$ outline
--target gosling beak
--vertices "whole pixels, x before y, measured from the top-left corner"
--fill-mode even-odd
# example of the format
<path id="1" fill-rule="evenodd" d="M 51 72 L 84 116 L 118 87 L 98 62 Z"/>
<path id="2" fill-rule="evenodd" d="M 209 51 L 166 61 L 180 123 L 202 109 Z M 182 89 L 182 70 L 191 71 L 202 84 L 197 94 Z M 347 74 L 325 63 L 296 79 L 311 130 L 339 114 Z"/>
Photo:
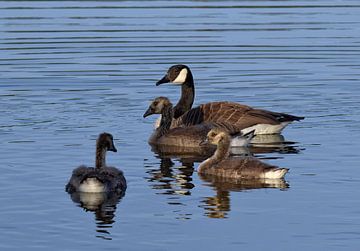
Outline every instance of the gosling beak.
<path id="1" fill-rule="evenodd" d="M 108 151 L 117 152 L 117 150 L 114 145 L 108 149 Z"/>
<path id="2" fill-rule="evenodd" d="M 165 83 L 169 83 L 170 82 L 170 78 L 169 80 L 167 73 L 163 78 L 156 82 L 156 86 L 158 86 Z"/>
<path id="3" fill-rule="evenodd" d="M 199 146 L 204 146 L 209 144 L 209 142 L 207 138 L 203 140 L 199 143 Z"/>
<path id="4" fill-rule="evenodd" d="M 153 110 L 150 106 L 144 114 L 143 113 L 143 118 L 144 118 L 150 115 L 154 114 Z"/>

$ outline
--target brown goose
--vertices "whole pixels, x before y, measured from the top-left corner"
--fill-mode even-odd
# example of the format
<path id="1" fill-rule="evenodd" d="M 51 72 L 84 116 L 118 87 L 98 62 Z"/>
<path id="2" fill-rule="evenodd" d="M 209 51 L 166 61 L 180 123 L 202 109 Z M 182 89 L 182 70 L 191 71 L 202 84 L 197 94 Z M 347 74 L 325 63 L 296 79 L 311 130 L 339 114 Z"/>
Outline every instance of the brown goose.
<path id="1" fill-rule="evenodd" d="M 229 158 L 230 144 L 230 138 L 228 133 L 220 129 L 212 129 L 207 135 L 207 141 L 217 146 L 217 148 L 213 156 L 201 163 L 198 168 L 198 173 L 200 174 L 217 176 L 222 178 L 243 179 L 251 179 L 255 178 L 268 179 L 278 179 L 283 178 L 288 171 L 286 168 L 280 168 L 264 163 L 253 157 Z"/>
<path id="2" fill-rule="evenodd" d="M 304 117 L 295 116 L 284 113 L 280 113 L 259 109 L 233 102 L 210 102 L 212 103 L 201 104 L 201 105 L 179 121 L 176 122 L 172 127 L 180 126 L 183 124 L 188 125 L 192 125 L 205 122 L 225 123 L 229 123 L 240 130 L 245 134 L 255 129 L 255 134 L 279 134 L 290 122 L 297 121 L 304 119 Z M 176 84 L 180 84 L 182 87 L 182 91 L 180 100 L 174 108 L 174 118 L 179 119 L 186 112 L 190 110 L 194 101 L 195 93 L 194 82 L 192 74 L 189 67 L 185 65 L 175 65 L 170 67 L 166 75 L 155 84 L 158 85 L 170 82 Z"/>
<path id="3" fill-rule="evenodd" d="M 115 148 L 112 135 L 108 133 L 103 133 L 98 136 L 96 144 L 96 158 L 95 167 L 87 167 L 83 165 L 79 166 L 78 168 L 74 169 L 71 177 L 66 187 L 66 191 L 70 193 L 79 192 L 89 192 L 93 193 L 104 192 L 111 192 L 122 193 L 126 190 L 127 186 L 125 178 L 122 171 L 114 167 L 106 166 L 105 157 L 106 159 L 106 152 L 109 151 L 117 152 L 117 149 Z"/>
<path id="4" fill-rule="evenodd" d="M 174 111 L 172 103 L 165 97 L 156 97 L 151 103 L 149 107 L 143 116 L 144 118 L 153 114 L 161 114 L 161 118 L 160 125 L 149 138 L 149 143 L 156 145 L 178 146 L 187 147 L 193 147 L 198 148 L 200 143 L 201 142 L 206 139 L 206 135 L 212 128 L 220 126 L 220 124 L 212 123 L 197 123 L 193 125 L 170 128 L 173 121 Z M 230 125 L 221 124 L 221 128 L 226 128 L 233 136 L 232 141 L 236 142 L 236 146 L 246 146 L 253 136 L 253 132 L 243 136 L 240 136 L 240 132 Z"/>

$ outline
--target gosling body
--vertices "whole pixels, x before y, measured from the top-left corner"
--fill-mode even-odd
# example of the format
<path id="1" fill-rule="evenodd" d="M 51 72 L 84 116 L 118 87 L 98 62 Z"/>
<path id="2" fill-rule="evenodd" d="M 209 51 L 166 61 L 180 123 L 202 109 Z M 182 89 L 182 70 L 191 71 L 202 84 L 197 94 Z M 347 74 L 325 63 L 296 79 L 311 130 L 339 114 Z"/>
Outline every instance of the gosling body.
<path id="1" fill-rule="evenodd" d="M 187 125 L 183 124 L 172 128 L 174 115 L 174 110 L 171 102 L 165 97 L 159 97 L 154 99 L 145 113 L 144 118 L 152 114 L 161 114 L 161 118 L 160 125 L 149 138 L 149 143 L 151 144 L 175 146 L 196 147 L 196 148 L 200 147 L 200 143 L 205 139 L 208 132 L 213 128 L 221 126 L 222 127 L 226 127 L 228 131 L 235 135 L 236 134 L 233 141 L 235 146 L 244 146 L 248 144 L 253 135 L 247 135 L 247 137 L 242 137 L 240 132 L 230 125 L 219 124 L 206 122 L 202 123 L 195 123 L 192 125 Z M 214 148 L 210 143 L 205 145 L 209 147 Z M 189 115 L 185 112 L 186 116 L 191 116 L 191 114 Z"/>
<path id="2" fill-rule="evenodd" d="M 106 152 L 109 151 L 118 152 L 114 145 L 112 135 L 108 133 L 103 133 L 98 136 L 96 147 L 96 156 L 95 167 L 89 167 L 82 165 L 77 168 L 73 170 L 72 175 L 69 181 L 66 186 L 66 191 L 70 193 L 78 192 L 93 193 L 114 192 L 118 193 L 122 193 L 126 190 L 127 186 L 126 180 L 124 176 L 122 171 L 114 167 L 108 166 L 106 164 Z"/>
<path id="3" fill-rule="evenodd" d="M 230 138 L 227 132 L 221 130 L 213 129 L 207 134 L 207 141 L 217 146 L 217 148 L 213 156 L 201 163 L 198 168 L 198 172 L 201 174 L 221 177 L 225 178 L 240 179 L 278 179 L 283 178 L 288 171 L 288 168 L 279 168 L 279 167 L 267 164 L 253 157 L 229 157 L 230 153 L 229 151 L 230 147 Z"/>

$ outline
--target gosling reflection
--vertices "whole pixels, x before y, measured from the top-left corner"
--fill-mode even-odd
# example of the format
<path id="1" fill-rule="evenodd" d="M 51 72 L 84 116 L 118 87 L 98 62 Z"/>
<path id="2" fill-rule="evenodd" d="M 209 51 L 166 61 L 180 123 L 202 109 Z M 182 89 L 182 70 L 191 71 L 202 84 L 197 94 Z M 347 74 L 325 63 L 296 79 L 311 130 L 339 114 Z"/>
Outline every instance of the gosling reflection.
<path id="1" fill-rule="evenodd" d="M 201 174 L 199 173 L 200 179 L 205 182 L 206 185 L 213 187 L 216 192 L 215 196 L 210 197 L 206 197 L 201 203 L 200 207 L 205 209 L 204 215 L 210 218 L 227 218 L 229 213 L 231 209 L 230 196 L 230 191 L 238 192 L 246 190 L 256 189 L 271 188 L 275 188 L 285 190 L 289 187 L 288 183 L 283 179 L 254 179 L 248 180 L 244 179 L 234 179 Z"/>
<path id="2" fill-rule="evenodd" d="M 97 234 L 96 237 L 108 240 L 112 240 L 110 230 L 115 222 L 115 213 L 117 205 L 125 194 L 126 193 L 95 193 L 77 192 L 74 193 L 70 194 L 72 201 L 82 208 L 87 212 L 94 212 L 95 215 L 96 229 Z"/>

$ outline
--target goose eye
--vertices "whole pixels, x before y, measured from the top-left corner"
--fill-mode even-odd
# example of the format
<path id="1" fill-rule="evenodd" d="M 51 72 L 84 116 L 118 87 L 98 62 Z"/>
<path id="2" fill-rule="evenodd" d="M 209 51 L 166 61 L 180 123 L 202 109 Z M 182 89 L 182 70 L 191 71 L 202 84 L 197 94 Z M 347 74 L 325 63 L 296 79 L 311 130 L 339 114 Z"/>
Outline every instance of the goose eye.
<path id="1" fill-rule="evenodd" d="M 153 102 L 154 106 L 157 106 L 159 104 L 157 103 L 159 102 L 155 101 Z"/>

